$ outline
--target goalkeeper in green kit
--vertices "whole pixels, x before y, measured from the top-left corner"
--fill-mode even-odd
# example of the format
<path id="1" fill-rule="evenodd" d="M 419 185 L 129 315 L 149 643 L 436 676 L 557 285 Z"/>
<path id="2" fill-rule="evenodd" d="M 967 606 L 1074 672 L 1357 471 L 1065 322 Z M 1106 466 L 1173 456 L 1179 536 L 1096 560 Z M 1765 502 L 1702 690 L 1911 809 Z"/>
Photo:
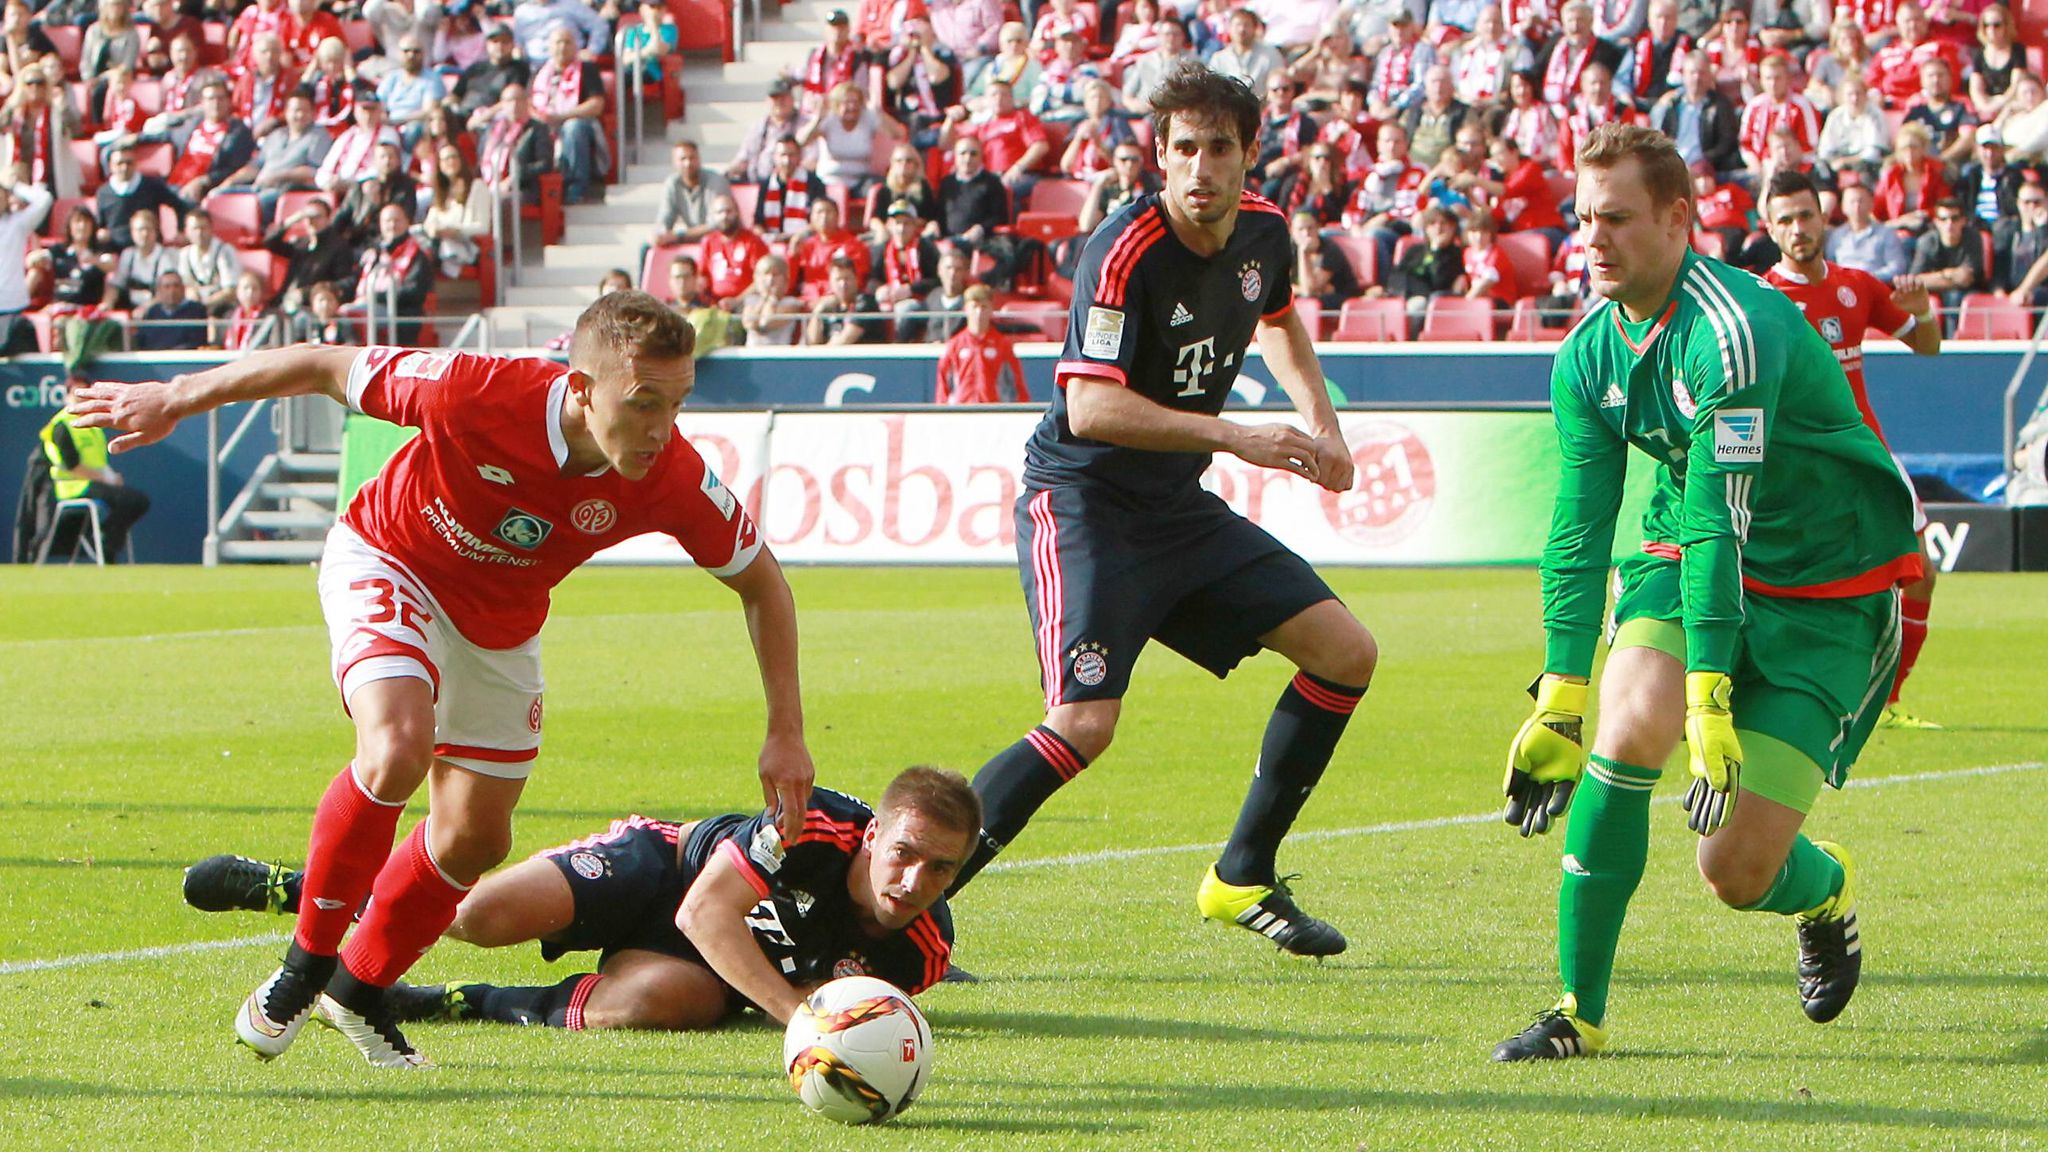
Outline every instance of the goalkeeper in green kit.
<path id="1" fill-rule="evenodd" d="M 1625 908 L 1645 869 L 1651 791 L 1682 734 L 1693 781 L 1684 801 L 1703 879 L 1732 908 L 1794 917 L 1798 936 L 1798 990 L 1806 1016 L 1824 1024 L 1843 1011 L 1861 975 L 1852 863 L 1840 846 L 1808 840 L 1799 830 L 1823 783 L 1840 788 L 1885 704 L 1899 654 L 1898 588 L 1922 572 L 1908 484 L 1859 412 L 1833 352 L 1784 295 L 1751 275 L 1692 252 L 1689 171 L 1670 140 L 1652 129 L 1612 124 L 1597 129 L 1579 149 L 1576 205 L 1598 303 L 1559 347 L 1551 384 L 1562 479 L 1541 569 L 1547 651 L 1534 714 L 1516 734 L 1508 756 L 1506 818 L 1526 836 L 1544 832 L 1570 807 L 1559 901 L 1562 999 L 1492 1053 L 1500 1061 L 1592 1055 L 1605 1045 L 1608 989 Z M 1656 486 L 1642 525 L 1643 548 L 1619 564 L 1598 732 L 1587 757 L 1582 727 L 1630 445 L 1657 461 Z"/>

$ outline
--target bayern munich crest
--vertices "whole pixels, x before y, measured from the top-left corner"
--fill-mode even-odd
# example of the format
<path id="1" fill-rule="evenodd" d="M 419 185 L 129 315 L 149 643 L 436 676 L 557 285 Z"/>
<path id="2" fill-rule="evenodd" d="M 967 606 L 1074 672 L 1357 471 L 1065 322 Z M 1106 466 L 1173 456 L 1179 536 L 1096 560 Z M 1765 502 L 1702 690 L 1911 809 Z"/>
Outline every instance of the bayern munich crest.
<path id="1" fill-rule="evenodd" d="M 598 880 L 608 873 L 608 863 L 601 857 L 589 851 L 579 851 L 572 854 L 569 859 L 570 866 L 578 875 L 587 880 Z"/>
<path id="2" fill-rule="evenodd" d="M 1072 655 L 1072 667 L 1075 680 L 1086 687 L 1100 685 L 1106 678 L 1108 670 L 1105 647 L 1095 642 L 1084 642 L 1076 647 Z"/>
<path id="3" fill-rule="evenodd" d="M 859 958 L 847 957 L 836 961 L 833 967 L 833 975 L 834 979 L 866 975 L 866 970 Z"/>
<path id="4" fill-rule="evenodd" d="M 1246 301 L 1255 302 L 1260 300 L 1263 284 L 1260 268 L 1256 262 L 1250 262 L 1240 268 L 1240 282 L 1242 294 Z"/>
<path id="5" fill-rule="evenodd" d="M 615 506 L 607 500 L 593 498 L 578 503 L 571 509 L 571 524 L 585 534 L 600 535 L 608 531 L 617 522 L 617 512 Z"/>

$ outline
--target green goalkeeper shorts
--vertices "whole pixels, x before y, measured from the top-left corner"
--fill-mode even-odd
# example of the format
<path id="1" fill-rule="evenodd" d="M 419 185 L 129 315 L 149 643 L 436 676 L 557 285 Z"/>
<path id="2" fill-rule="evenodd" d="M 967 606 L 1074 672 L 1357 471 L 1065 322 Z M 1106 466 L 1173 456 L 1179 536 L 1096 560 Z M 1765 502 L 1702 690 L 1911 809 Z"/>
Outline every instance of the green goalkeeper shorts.
<path id="1" fill-rule="evenodd" d="M 1897 670 L 1900 637 L 1897 594 L 1886 591 L 1851 598 L 1805 599 L 1748 595 L 1734 669 L 1731 709 L 1739 732 L 1761 733 L 1800 755 L 1776 755 L 1772 744 L 1758 744 L 1744 768 L 1742 787 L 1802 812 L 1809 811 L 1822 782 L 1840 788 L 1878 721 Z M 1649 647 L 1685 661 L 1679 561 L 1641 553 L 1624 559 L 1615 572 L 1615 603 L 1610 631 L 1610 648 Z"/>

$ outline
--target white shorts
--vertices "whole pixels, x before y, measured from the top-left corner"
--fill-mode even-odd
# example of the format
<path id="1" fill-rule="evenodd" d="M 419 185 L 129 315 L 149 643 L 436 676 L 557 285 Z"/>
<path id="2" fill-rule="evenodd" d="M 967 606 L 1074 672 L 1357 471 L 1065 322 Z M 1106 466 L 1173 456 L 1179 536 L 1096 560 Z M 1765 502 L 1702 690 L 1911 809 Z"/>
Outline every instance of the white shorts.
<path id="1" fill-rule="evenodd" d="M 366 683 L 407 676 L 427 681 L 435 691 L 435 758 L 484 775 L 517 781 L 530 775 L 541 744 L 543 683 L 538 635 L 513 649 L 482 649 L 457 632 L 432 596 L 401 562 L 371 547 L 346 525 L 337 524 L 326 537 L 317 584 L 331 643 L 332 672 L 346 710 L 351 694 Z"/>

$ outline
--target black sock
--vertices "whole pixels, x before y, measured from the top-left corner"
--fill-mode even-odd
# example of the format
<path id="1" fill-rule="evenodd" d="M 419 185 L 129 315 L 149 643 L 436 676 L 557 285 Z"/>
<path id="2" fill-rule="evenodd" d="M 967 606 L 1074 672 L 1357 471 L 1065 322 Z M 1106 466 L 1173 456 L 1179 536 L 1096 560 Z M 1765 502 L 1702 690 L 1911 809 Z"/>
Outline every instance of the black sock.
<path id="1" fill-rule="evenodd" d="M 474 1008 L 473 1018 L 500 1023 L 582 1029 L 582 1006 L 590 990 L 602 977 L 595 974 L 577 974 L 550 986 L 497 986 L 485 984 L 467 984 L 461 990 L 464 1001 Z"/>
<path id="2" fill-rule="evenodd" d="M 1269 885 L 1275 882 L 1277 848 L 1324 771 L 1365 688 L 1345 686 L 1300 672 L 1282 693 L 1263 737 L 1259 763 L 1232 835 L 1216 865 L 1219 879 L 1235 885 Z"/>
<path id="3" fill-rule="evenodd" d="M 307 951 L 294 939 L 289 946 L 283 961 L 284 966 L 298 972 L 315 991 L 325 988 L 334 976 L 338 966 L 338 956 L 321 956 Z"/>
<path id="4" fill-rule="evenodd" d="M 948 889 L 949 896 L 957 893 L 1021 831 L 1035 811 L 1062 786 L 1087 766 L 1087 760 L 1054 731 L 1041 725 L 988 761 L 974 779 L 973 786 L 983 804 L 983 827 L 974 850 Z"/>

